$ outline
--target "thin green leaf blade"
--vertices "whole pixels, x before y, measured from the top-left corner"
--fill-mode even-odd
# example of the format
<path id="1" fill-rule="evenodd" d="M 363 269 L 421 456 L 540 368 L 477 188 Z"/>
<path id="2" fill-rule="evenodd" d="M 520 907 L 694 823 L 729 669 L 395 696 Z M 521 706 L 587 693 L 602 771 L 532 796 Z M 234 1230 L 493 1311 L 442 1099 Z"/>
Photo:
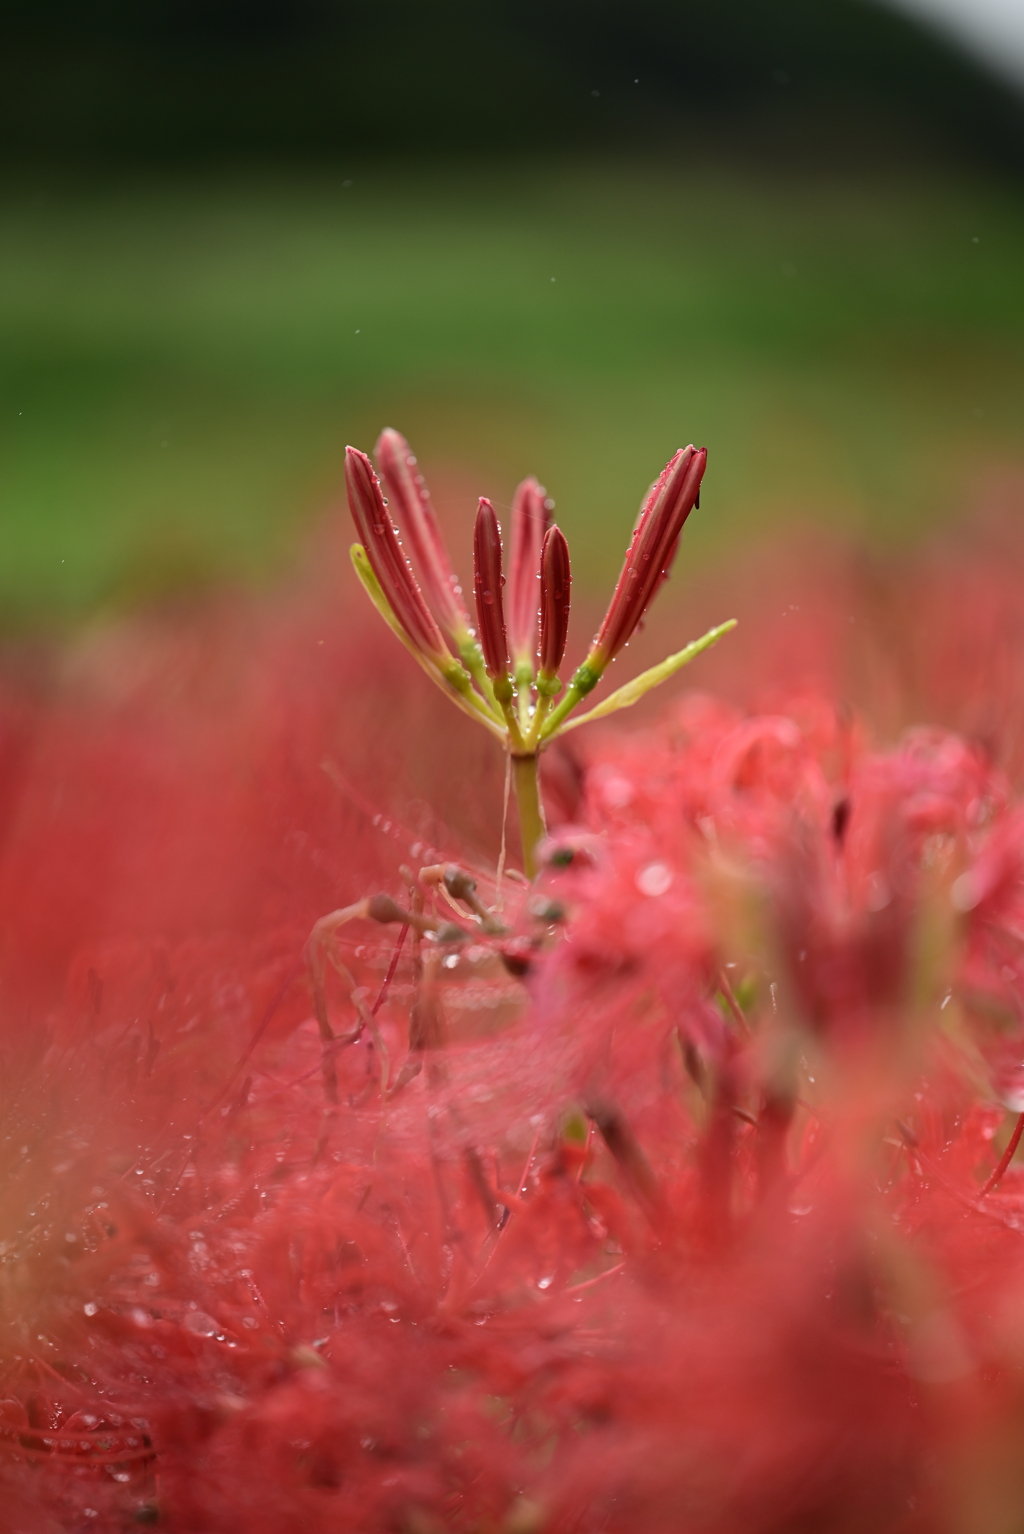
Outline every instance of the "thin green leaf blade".
<path id="1" fill-rule="evenodd" d="M 506 738 L 506 729 L 495 717 L 485 701 L 468 687 L 461 688 L 411 642 L 387 599 L 374 573 L 364 547 L 357 542 L 350 546 L 350 558 L 357 577 L 373 604 L 384 620 L 430 678 L 462 711 L 481 724 L 503 742 Z M 471 680 L 459 663 L 453 661 L 453 668 L 464 674 L 468 684 Z"/>
<path id="2" fill-rule="evenodd" d="M 737 620 L 731 619 L 710 630 L 698 639 L 622 686 L 586 713 L 568 720 L 557 733 L 562 733 L 592 721 L 606 717 L 619 710 L 633 706 L 649 692 L 665 681 L 737 626 Z"/>

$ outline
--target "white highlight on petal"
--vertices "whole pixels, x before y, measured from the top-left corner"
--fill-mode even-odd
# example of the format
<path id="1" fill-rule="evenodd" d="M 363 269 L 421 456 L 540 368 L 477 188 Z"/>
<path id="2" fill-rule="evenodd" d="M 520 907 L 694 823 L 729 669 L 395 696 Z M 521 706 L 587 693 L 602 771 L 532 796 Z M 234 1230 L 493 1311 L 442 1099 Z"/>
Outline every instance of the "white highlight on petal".
<path id="1" fill-rule="evenodd" d="M 641 894 L 651 897 L 661 896 L 671 887 L 674 877 L 673 871 L 667 864 L 660 862 L 652 862 L 639 870 L 635 877 L 636 886 Z"/>

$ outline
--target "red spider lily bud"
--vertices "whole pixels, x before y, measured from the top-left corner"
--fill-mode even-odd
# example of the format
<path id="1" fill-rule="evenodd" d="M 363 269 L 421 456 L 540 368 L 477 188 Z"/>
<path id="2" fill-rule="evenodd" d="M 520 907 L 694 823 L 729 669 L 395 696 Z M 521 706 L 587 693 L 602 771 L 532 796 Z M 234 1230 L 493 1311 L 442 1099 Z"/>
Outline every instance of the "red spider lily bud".
<path id="1" fill-rule="evenodd" d="M 510 649 L 516 665 L 528 665 L 531 673 L 536 659 L 540 597 L 538 579 L 541 563 L 541 550 L 550 520 L 550 507 L 544 489 L 532 476 L 519 485 L 513 498 L 508 612 Z"/>
<path id="2" fill-rule="evenodd" d="M 697 500 L 706 462 L 706 448 L 695 449 L 692 445 L 678 451 L 667 465 L 649 495 L 640 515 L 607 613 L 585 662 L 598 676 L 631 637 L 673 560 L 684 522 Z"/>
<path id="3" fill-rule="evenodd" d="M 404 437 L 394 429 L 386 428 L 376 443 L 375 454 L 390 495 L 397 524 L 408 544 L 412 561 L 419 575 L 427 603 L 441 625 L 458 641 L 471 627 L 462 596 L 461 587 L 452 567 L 425 481 L 416 468 L 417 461 Z"/>
<path id="4" fill-rule="evenodd" d="M 367 455 L 350 446 L 346 451 L 345 477 L 350 508 L 360 539 L 382 591 L 408 638 L 421 653 L 445 665 L 452 660 L 439 628 L 427 605 L 406 558 L 383 497 L 378 480 Z"/>
<path id="5" fill-rule="evenodd" d="M 568 632 L 571 579 L 569 547 L 566 538 L 556 524 L 548 530 L 544 539 L 541 557 L 540 666 L 540 676 L 544 683 L 555 678 L 564 656 Z"/>
<path id="6" fill-rule="evenodd" d="M 474 575 L 479 637 L 488 674 L 493 679 L 508 676 L 508 649 L 503 607 L 502 543 L 499 524 L 492 504 L 485 498 L 480 498 L 474 533 Z"/>

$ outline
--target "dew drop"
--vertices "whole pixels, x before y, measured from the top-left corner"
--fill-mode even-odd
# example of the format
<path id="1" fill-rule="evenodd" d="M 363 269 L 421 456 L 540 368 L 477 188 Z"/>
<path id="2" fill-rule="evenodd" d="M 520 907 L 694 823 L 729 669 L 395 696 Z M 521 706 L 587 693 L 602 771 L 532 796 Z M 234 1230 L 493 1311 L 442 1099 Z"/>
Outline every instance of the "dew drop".
<path id="1" fill-rule="evenodd" d="M 184 1324 L 188 1330 L 199 1336 L 213 1337 L 218 1333 L 219 1329 L 218 1323 L 205 1313 L 197 1310 L 188 1314 L 185 1319 Z"/>

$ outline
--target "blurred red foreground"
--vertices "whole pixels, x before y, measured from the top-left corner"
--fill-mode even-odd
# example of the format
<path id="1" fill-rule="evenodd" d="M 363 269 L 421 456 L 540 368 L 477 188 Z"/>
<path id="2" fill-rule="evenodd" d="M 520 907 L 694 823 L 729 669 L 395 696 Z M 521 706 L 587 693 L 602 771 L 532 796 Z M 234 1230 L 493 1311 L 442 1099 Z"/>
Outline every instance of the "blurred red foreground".
<path id="1" fill-rule="evenodd" d="M 371 613 L 353 619 L 342 548 L 319 549 L 316 574 L 273 601 L 224 603 L 99 630 L 58 655 L 8 656 L 0 721 L 0 1516 L 4 1530 L 357 1531 L 361 1534 L 800 1534 L 886 1530 L 1010 1534 L 1024 1522 L 1024 1177 L 1003 1155 L 1024 1102 L 1024 580 L 1019 539 L 979 526 L 961 540 L 887 568 L 825 552 L 755 557 L 672 628 L 679 643 L 734 612 L 742 628 L 688 676 L 703 688 L 547 762 L 551 839 L 538 889 L 496 882 L 503 767 L 494 745 L 446 707 Z M 372 1033 L 332 1052 L 340 1101 L 328 1103 L 302 948 L 318 916 L 377 891 L 408 898 L 400 868 L 459 860 L 512 929 L 512 939 L 403 945 Z M 399 929 L 355 920 L 342 929 L 342 955 L 362 996 L 380 995 Z M 340 977 L 327 997 L 336 1034 L 351 1030 L 357 1011 Z"/>

